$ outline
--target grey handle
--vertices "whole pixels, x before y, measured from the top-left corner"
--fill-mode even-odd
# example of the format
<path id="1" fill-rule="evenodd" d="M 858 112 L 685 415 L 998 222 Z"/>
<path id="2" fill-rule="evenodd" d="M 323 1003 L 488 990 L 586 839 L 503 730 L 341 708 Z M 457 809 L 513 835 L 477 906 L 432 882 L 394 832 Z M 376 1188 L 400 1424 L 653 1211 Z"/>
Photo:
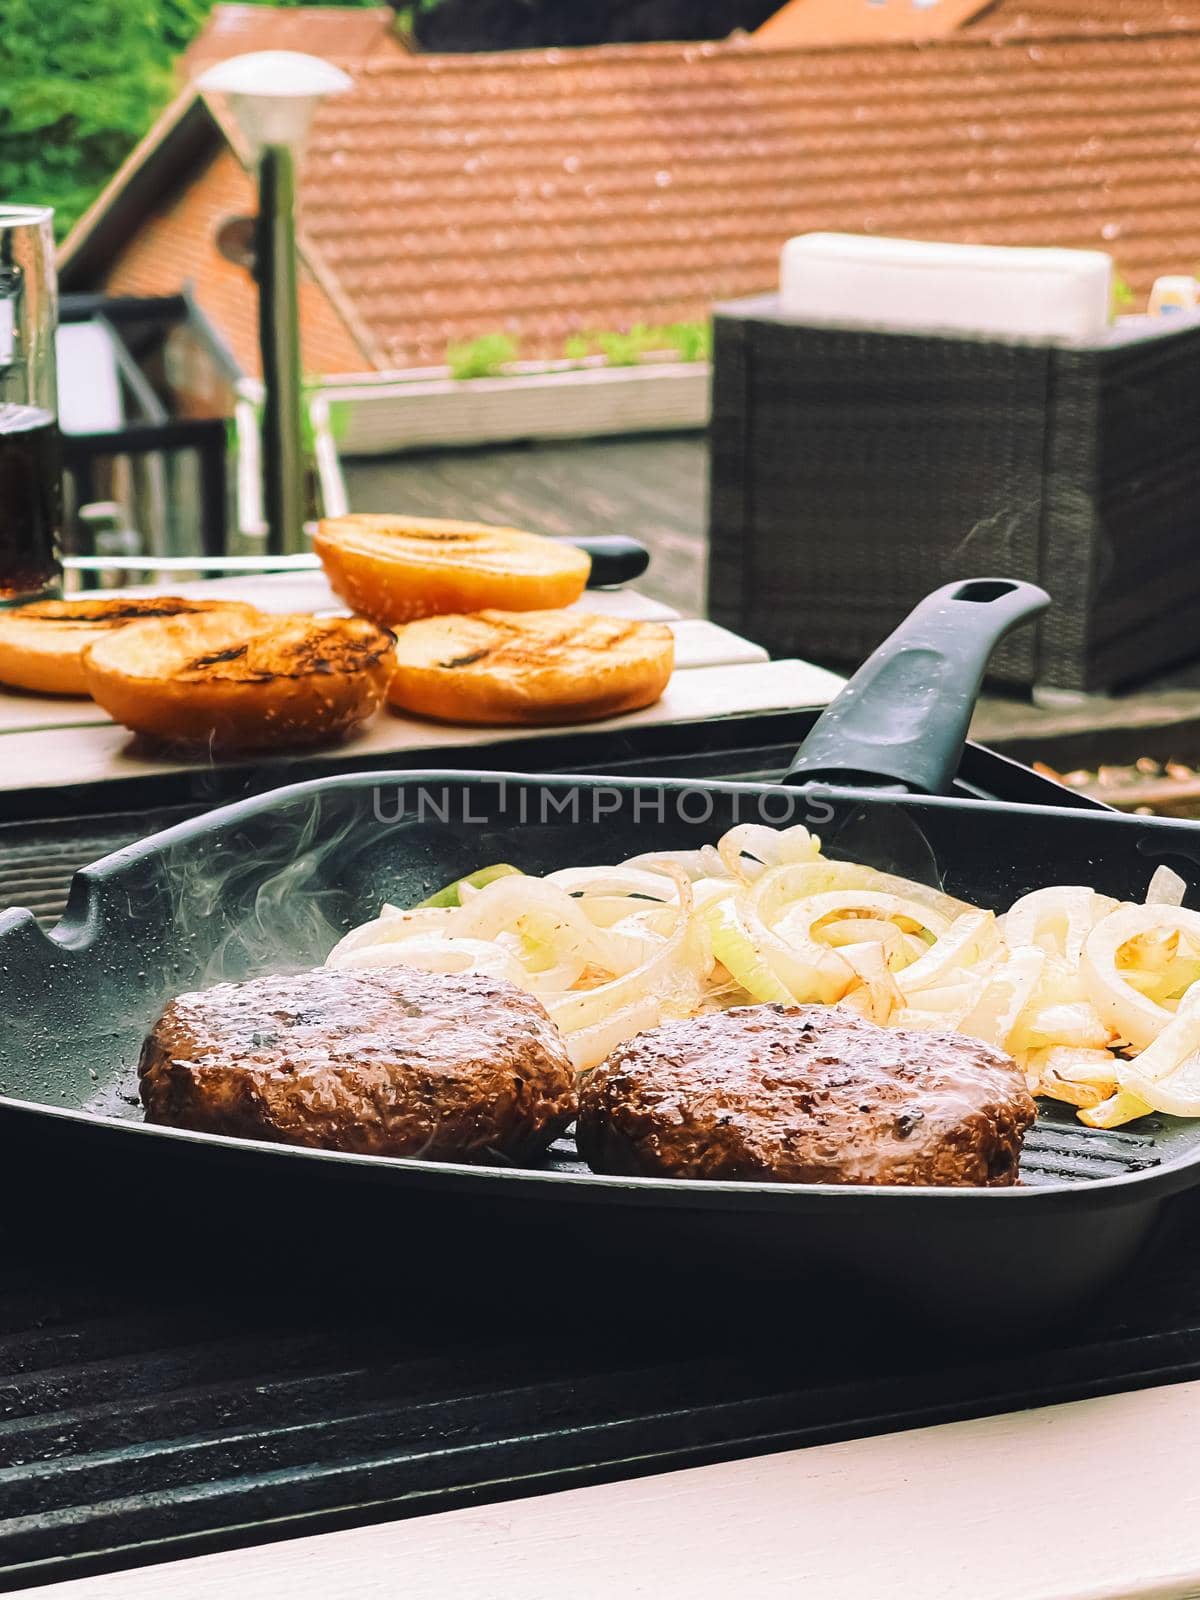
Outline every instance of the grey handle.
<path id="1" fill-rule="evenodd" d="M 1051 599 L 1040 587 L 1016 580 L 988 578 L 953 582 L 929 595 L 863 665 L 825 711 L 800 748 L 784 781 L 795 785 L 819 781 L 845 784 L 898 785 L 918 793 L 933 794 L 948 792 L 955 776 L 986 665 L 996 645 L 1010 630 L 1045 610 Z"/>

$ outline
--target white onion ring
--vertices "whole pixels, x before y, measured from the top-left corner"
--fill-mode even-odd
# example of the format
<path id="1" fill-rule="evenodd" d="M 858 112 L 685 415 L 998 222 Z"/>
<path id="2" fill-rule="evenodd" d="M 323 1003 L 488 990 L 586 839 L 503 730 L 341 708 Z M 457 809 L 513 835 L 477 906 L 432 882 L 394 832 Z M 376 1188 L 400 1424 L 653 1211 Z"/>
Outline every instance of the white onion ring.
<path id="1" fill-rule="evenodd" d="M 1172 1018 L 1172 1011 L 1142 994 L 1122 979 L 1116 963 L 1121 948 L 1141 934 L 1168 930 L 1188 933 L 1200 949 L 1200 914 L 1180 906 L 1147 906 L 1125 905 L 1109 913 L 1095 926 L 1084 945 L 1081 966 L 1090 998 L 1102 1020 L 1115 1035 L 1142 1051 L 1149 1046 Z"/>
<path id="2" fill-rule="evenodd" d="M 537 913 L 570 932 L 572 949 L 591 963 L 611 973 L 624 973 L 644 962 L 659 942 L 650 936 L 625 934 L 593 925 L 578 901 L 560 889 L 539 879 L 523 876 L 498 878 L 483 888 L 471 903 L 454 911 L 448 929 L 451 936 L 493 940 L 501 932 L 518 928 L 521 920 Z"/>

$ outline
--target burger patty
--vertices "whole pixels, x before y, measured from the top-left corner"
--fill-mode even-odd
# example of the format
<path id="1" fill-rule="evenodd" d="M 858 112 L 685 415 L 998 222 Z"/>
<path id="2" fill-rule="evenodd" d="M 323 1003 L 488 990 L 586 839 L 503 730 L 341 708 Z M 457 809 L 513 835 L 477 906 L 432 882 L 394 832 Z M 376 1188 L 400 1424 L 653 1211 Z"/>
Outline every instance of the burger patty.
<path id="1" fill-rule="evenodd" d="M 195 1130 L 365 1154 L 462 1161 L 527 1160 L 536 1155 L 569 1124 L 577 1109 L 573 1068 L 559 1034 L 540 1002 L 506 982 L 474 974 L 434 974 L 399 967 L 375 971 L 317 970 L 218 986 L 178 997 L 166 1009 L 143 1046 L 139 1066 L 140 1090 L 148 1121 Z"/>
<path id="2" fill-rule="evenodd" d="M 622 1045 L 583 1081 L 577 1135 L 580 1152 L 593 1170 L 609 1174 L 801 1183 L 1002 1186 L 1015 1184 L 1024 1134 L 1037 1112 L 1021 1071 L 1009 1057 L 969 1037 L 884 1029 L 842 1008 L 768 1004 L 733 1009 L 659 1027 Z"/>

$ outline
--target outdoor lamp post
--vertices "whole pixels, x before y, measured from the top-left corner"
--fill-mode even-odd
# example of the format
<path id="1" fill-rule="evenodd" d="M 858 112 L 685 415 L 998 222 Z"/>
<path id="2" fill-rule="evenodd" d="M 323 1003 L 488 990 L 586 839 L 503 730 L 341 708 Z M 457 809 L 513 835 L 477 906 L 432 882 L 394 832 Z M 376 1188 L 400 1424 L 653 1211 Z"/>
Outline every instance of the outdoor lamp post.
<path id="1" fill-rule="evenodd" d="M 295 235 L 295 161 L 321 99 L 352 87 L 349 76 L 324 60 L 294 51 L 270 51 L 245 54 L 220 62 L 199 75 L 195 83 L 204 96 L 222 96 L 258 169 L 259 211 L 255 235 L 254 272 L 259 288 L 259 332 L 264 390 L 262 433 L 263 496 L 270 554 L 294 553 L 304 549 L 304 470 L 301 419 L 302 389 Z"/>

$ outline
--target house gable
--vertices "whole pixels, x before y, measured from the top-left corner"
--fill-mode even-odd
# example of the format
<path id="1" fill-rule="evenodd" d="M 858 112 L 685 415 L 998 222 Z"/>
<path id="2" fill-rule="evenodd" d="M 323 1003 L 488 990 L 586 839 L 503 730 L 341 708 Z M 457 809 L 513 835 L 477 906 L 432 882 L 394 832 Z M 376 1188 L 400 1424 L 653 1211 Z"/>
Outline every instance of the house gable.
<path id="1" fill-rule="evenodd" d="M 247 269 L 224 258 L 217 247 L 216 236 L 221 224 L 230 218 L 254 214 L 256 207 L 255 185 L 227 144 L 189 175 L 159 209 L 144 219 L 104 272 L 99 286 L 113 295 L 161 295 L 189 288 L 198 306 L 222 337 L 244 375 L 258 376 L 260 370 L 257 324 L 257 289 Z M 371 365 L 325 291 L 302 263 L 299 286 L 302 357 L 305 371 L 317 373 L 353 373 Z"/>

